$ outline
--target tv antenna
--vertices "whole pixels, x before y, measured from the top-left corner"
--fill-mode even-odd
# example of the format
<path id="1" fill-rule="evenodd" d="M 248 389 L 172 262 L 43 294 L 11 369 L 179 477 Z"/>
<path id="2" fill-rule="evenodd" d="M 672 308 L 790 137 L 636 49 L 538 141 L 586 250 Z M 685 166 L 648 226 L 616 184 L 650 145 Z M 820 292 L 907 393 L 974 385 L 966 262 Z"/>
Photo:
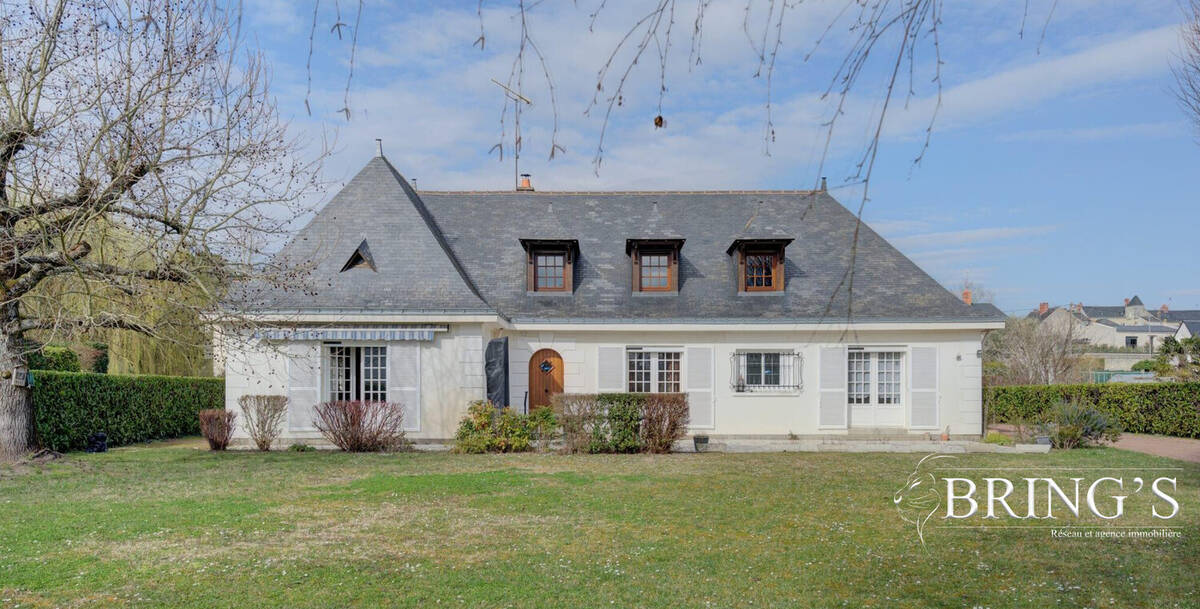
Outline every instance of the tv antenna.
<path id="1" fill-rule="evenodd" d="M 521 141 L 520 126 L 520 119 L 521 103 L 531 106 L 532 102 L 530 99 L 493 78 L 490 81 L 501 88 L 504 92 L 506 97 L 514 103 L 514 143 L 513 148 L 514 170 L 514 190 L 520 187 L 519 158 L 519 154 Z"/>

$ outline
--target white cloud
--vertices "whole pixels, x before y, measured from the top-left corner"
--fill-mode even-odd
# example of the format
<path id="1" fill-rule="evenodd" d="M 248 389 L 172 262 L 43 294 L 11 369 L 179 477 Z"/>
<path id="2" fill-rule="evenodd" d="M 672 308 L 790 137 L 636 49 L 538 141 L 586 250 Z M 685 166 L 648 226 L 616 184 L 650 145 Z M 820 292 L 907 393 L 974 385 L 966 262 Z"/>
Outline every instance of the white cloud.
<path id="1" fill-rule="evenodd" d="M 1100 85 L 1132 81 L 1167 72 L 1172 51 L 1178 43 L 1178 25 L 1170 25 L 1144 31 L 1060 57 L 1045 59 L 951 87 L 943 91 L 942 104 L 936 127 L 942 129 L 961 127 L 1017 110 L 1024 110 L 1050 99 Z M 887 133 L 894 136 L 906 135 L 923 130 L 936 101 L 933 97 L 910 103 L 908 111 L 897 112 L 889 122 Z"/>
<path id="2" fill-rule="evenodd" d="M 641 5 L 613 1 L 589 33 L 589 9 L 541 3 L 532 15 L 533 32 L 555 75 L 560 117 L 559 141 L 569 152 L 548 163 L 550 118 L 548 92 L 535 83 L 528 92 L 535 102 L 524 117 L 522 171 L 531 172 L 538 187 L 559 189 L 812 187 L 823 173 L 835 188 L 853 170 L 854 156 L 862 150 L 878 100 L 855 96 L 842 118 L 823 170 L 824 128 L 832 105 L 820 99 L 844 41 L 834 37 L 809 64 L 800 60 L 827 20 L 826 5 L 806 5 L 792 13 L 777 81 L 772 156 L 764 156 L 764 82 L 751 77 L 758 62 L 747 46 L 739 3 L 713 3 L 706 24 L 703 45 L 704 65 L 688 68 L 691 14 L 678 16 L 664 110 L 668 128 L 656 131 L 649 122 L 657 111 L 657 57 L 643 57 L 608 128 L 600 177 L 594 176 L 592 158 L 599 140 L 600 117 L 583 115 L 595 89 L 595 74 Z M 480 26 L 472 4 L 469 8 L 374 12 L 377 31 L 360 49 L 361 64 L 350 99 L 357 118 L 338 127 L 344 152 L 330 161 L 330 175 L 350 175 L 372 154 L 374 137 L 383 137 L 388 155 L 404 174 L 417 177 L 422 188 L 508 188 L 513 174 L 509 149 L 502 164 L 486 152 L 500 140 L 499 116 L 503 93 L 490 80 L 507 80 L 519 26 L 509 5 L 485 5 L 486 50 L 471 47 Z M 936 130 L 963 128 L 1091 87 L 1143 78 L 1165 70 L 1175 28 L 1161 26 L 1058 57 L 1046 57 L 947 88 Z M 925 96 L 890 115 L 886 134 L 908 139 L 922 133 L 934 100 Z M 315 80 L 314 107 L 330 109 L 341 107 L 341 77 Z M 542 78 L 532 63 L 525 74 L 531 84 Z M 298 126 L 319 127 L 319 121 L 300 120 Z M 503 143 L 511 146 L 511 128 Z"/>
<path id="3" fill-rule="evenodd" d="M 1119 139 L 1150 139 L 1171 138 L 1190 135 L 1187 123 L 1183 121 L 1155 122 L 1089 127 L 1041 129 L 1021 131 L 998 135 L 997 140 L 1007 142 L 1023 141 L 1028 142 L 1042 141 L 1061 142 L 1086 142 Z"/>
<path id="4" fill-rule="evenodd" d="M 1016 226 L 979 228 L 910 235 L 891 239 L 892 243 L 901 248 L 910 248 L 931 247 L 944 248 L 950 245 L 980 245 L 991 242 L 1044 235 L 1053 231 L 1057 228 L 1049 224 L 1042 226 Z M 953 254 L 955 250 L 939 249 L 948 255 Z"/>

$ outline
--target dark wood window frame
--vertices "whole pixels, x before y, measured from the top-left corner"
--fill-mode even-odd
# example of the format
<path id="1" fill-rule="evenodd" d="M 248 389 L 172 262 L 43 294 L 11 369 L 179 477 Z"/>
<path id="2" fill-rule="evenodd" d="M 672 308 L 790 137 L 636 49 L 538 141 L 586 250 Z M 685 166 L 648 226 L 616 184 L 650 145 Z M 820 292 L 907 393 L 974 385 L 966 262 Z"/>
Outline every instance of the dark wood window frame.
<path id="1" fill-rule="evenodd" d="M 793 239 L 740 239 L 734 241 L 727 250 L 728 255 L 737 255 L 737 291 L 742 292 L 783 292 L 786 286 L 785 265 L 785 248 Z M 753 263 L 765 258 L 768 261 L 766 265 Z"/>
<path id="2" fill-rule="evenodd" d="M 578 243 L 574 240 L 554 240 L 522 239 L 521 243 L 526 253 L 526 289 L 530 292 L 559 293 L 573 293 L 574 264 L 578 254 Z M 548 282 L 540 281 L 543 271 L 555 269 L 557 273 L 551 285 L 540 285 Z M 561 266 L 554 264 L 545 264 L 545 257 L 559 257 L 563 260 Z"/>
<path id="3" fill-rule="evenodd" d="M 679 283 L 679 266 L 680 252 L 684 239 L 628 239 L 626 245 L 626 251 L 631 259 L 631 284 L 633 292 L 666 293 L 678 291 Z M 665 257 L 665 265 L 655 264 L 653 268 L 665 270 L 666 285 L 648 285 L 643 281 L 646 277 L 644 270 L 648 269 L 644 264 L 644 257 Z M 662 278 L 662 273 L 655 273 L 654 278 Z"/>

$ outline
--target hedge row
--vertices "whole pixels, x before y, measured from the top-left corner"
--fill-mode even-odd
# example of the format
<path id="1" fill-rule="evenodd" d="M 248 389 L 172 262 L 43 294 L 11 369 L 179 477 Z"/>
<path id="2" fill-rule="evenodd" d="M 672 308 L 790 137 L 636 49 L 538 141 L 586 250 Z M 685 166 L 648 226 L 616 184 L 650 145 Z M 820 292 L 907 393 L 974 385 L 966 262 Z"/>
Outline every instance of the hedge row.
<path id="1" fill-rule="evenodd" d="M 989 422 L 997 423 L 1032 422 L 1040 420 L 1051 406 L 1063 400 L 1078 399 L 1094 405 L 1100 410 L 1117 418 L 1125 432 L 1167 435 L 1200 438 L 1200 382 L 1184 383 L 1153 383 L 1139 384 L 1117 383 L 1077 385 L 1001 386 L 984 388 L 984 402 Z"/>
<path id="2" fill-rule="evenodd" d="M 86 447 L 88 435 L 97 432 L 104 432 L 111 447 L 152 440 L 199 434 L 198 411 L 224 407 L 224 378 L 173 377 L 144 375 L 134 376 L 68 372 L 36 371 L 34 375 L 33 400 L 35 435 L 40 446 L 58 451 L 80 450 Z"/>

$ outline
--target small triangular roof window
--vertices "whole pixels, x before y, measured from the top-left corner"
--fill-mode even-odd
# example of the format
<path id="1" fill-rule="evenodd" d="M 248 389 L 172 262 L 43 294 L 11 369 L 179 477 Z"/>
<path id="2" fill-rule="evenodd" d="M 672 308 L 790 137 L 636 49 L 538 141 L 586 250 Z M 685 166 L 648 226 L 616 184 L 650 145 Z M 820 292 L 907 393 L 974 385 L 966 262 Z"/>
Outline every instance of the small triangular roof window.
<path id="1" fill-rule="evenodd" d="M 367 241 L 364 239 L 343 266 L 340 272 L 344 272 L 351 269 L 365 267 L 377 272 L 377 269 L 370 251 Z"/>

